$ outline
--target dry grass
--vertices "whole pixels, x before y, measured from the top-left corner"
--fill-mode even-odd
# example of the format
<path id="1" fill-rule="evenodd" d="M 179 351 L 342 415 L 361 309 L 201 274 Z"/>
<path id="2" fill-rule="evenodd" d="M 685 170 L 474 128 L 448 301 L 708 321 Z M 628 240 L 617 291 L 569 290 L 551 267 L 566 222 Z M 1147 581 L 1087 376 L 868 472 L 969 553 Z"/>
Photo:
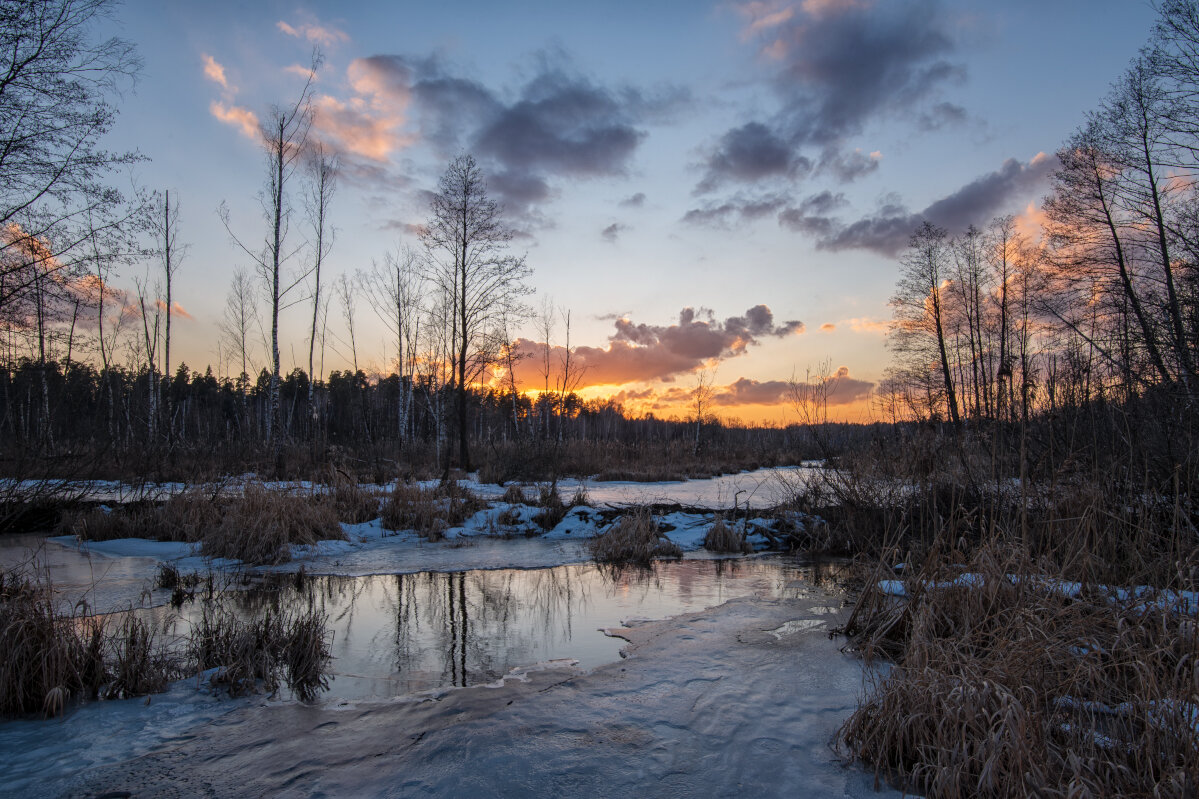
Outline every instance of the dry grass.
<path id="1" fill-rule="evenodd" d="M 526 504 L 527 501 L 522 486 L 516 483 L 512 483 L 507 486 L 501 498 L 503 502 L 514 505 L 519 504 Z"/>
<path id="2" fill-rule="evenodd" d="M 104 680 L 103 647 L 103 626 L 101 622 L 80 617 L 59 609 L 50 584 L 34 582 L 26 576 L 0 572 L 0 715 L 19 715 L 41 713 L 48 716 L 60 714 L 70 699 L 82 696 L 95 696 Z"/>
<path id="3" fill-rule="evenodd" d="M 253 564 L 274 564 L 289 560 L 291 545 L 312 545 L 322 540 L 344 540 L 345 536 L 329 503 L 313 501 L 309 498 L 269 491 L 259 484 L 251 483 L 246 486 L 242 495 L 229 502 L 218 525 L 207 528 L 200 539 L 202 554 L 211 557 L 230 558 Z"/>
<path id="4" fill-rule="evenodd" d="M 330 658 L 330 642 L 325 613 L 314 609 L 302 612 L 282 611 L 272 607 L 244 616 L 219 603 L 206 604 L 193 629 L 188 648 L 189 659 L 199 671 L 218 668 L 212 684 L 224 685 L 233 696 L 256 692 L 260 683 L 273 694 L 284 683 L 300 699 L 308 701 L 327 686 L 326 666 Z"/>
<path id="5" fill-rule="evenodd" d="M 125 698 L 164 691 L 170 681 L 183 673 L 177 659 L 158 638 L 150 624 L 129 612 L 122 619 L 118 628 L 109 641 L 108 680 L 102 693 L 105 698 Z"/>
<path id="6" fill-rule="evenodd" d="M 605 531 L 595 536 L 588 542 L 589 550 L 596 561 L 603 563 L 650 565 L 654 558 L 681 556 L 682 550 L 660 532 L 656 520 L 648 508 L 638 508 L 627 513 Z"/>
<path id="7" fill-rule="evenodd" d="M 568 508 L 563 502 L 555 483 L 539 485 L 538 505 L 543 509 L 533 518 L 542 529 L 547 531 L 552 530 L 560 523 L 565 516 Z"/>
<path id="8" fill-rule="evenodd" d="M 753 548 L 746 539 L 745 532 L 734 525 L 729 525 L 721 515 L 717 515 L 713 524 L 705 536 L 703 544 L 704 548 L 712 552 L 725 553 L 751 553 Z"/>
<path id="9" fill-rule="evenodd" d="M 412 530 L 431 541 L 440 541 L 449 527 L 461 524 L 475 513 L 489 506 L 455 481 L 430 488 L 409 484 L 398 484 L 384 504 L 382 512 L 382 525 L 386 530 Z"/>
<path id="10" fill-rule="evenodd" d="M 971 556 L 949 548 L 931 554 L 906 580 L 907 600 L 886 596 L 873 579 L 862 594 L 847 629 L 867 657 L 882 655 L 895 659 L 890 670 L 877 675 L 866 697 L 839 732 L 842 747 L 886 778 L 932 797 L 1194 796 L 1199 789 L 1199 671 L 1199 649 L 1193 613 L 1177 613 L 1148 598 L 1125 601 L 1094 583 L 1071 597 L 1049 562 L 1032 557 L 1024 547 L 1005 540 L 979 547 Z"/>
<path id="11" fill-rule="evenodd" d="M 359 524 L 380 517 L 380 501 L 377 495 L 365 489 L 356 481 L 335 473 L 331 492 L 324 497 L 332 503 L 338 521 L 353 524 Z"/>

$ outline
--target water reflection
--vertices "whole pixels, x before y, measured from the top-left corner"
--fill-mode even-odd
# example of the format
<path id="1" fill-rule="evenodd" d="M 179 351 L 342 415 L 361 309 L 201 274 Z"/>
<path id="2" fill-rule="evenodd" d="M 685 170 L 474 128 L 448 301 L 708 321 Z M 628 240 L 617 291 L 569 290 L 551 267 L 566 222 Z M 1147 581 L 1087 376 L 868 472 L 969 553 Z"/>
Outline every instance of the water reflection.
<path id="1" fill-rule="evenodd" d="M 391 697 L 423 690 L 491 682 L 516 667 L 561 658 L 574 658 L 584 669 L 617 660 L 624 641 L 604 636 L 598 629 L 619 626 L 627 619 L 661 618 L 717 605 L 735 597 L 796 597 L 838 577 L 841 566 L 801 564 L 783 557 L 745 560 L 691 560 L 656 563 L 651 569 L 617 569 L 584 563 L 537 570 L 496 570 L 355 577 L 308 577 L 298 585 L 292 577 L 270 579 L 260 588 L 234 594 L 230 600 L 247 613 L 280 604 L 325 611 L 333 634 L 333 682 L 327 699 Z M 184 606 L 186 619 L 198 615 L 196 607 Z"/>

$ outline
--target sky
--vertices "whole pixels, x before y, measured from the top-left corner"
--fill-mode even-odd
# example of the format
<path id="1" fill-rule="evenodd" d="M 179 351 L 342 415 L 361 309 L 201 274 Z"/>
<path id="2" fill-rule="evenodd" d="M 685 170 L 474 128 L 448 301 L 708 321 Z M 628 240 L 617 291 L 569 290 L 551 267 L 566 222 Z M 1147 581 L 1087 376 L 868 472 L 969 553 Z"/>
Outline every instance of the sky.
<path id="1" fill-rule="evenodd" d="M 516 236 L 511 249 L 532 267 L 530 304 L 568 311 L 584 397 L 616 397 L 632 412 L 685 416 L 701 369 L 713 383 L 713 410 L 724 419 L 776 424 L 797 420 L 786 391 L 789 378 L 827 374 L 833 418 L 870 420 L 869 394 L 890 362 L 885 337 L 900 253 L 922 218 L 957 232 L 1010 212 L 1032 222 L 1054 168 L 1054 153 L 1149 38 L 1155 14 L 1149 3 L 1126 0 L 977 2 L 973 0 L 820 0 L 732 2 L 415 2 L 311 3 L 132 0 L 118 7 L 106 30 L 134 43 L 145 65 L 136 84 L 114 99 L 121 115 L 106 145 L 144 154 L 133 178 L 146 189 L 171 191 L 187 251 L 176 278 L 172 361 L 231 372 L 218 330 L 235 268 L 251 265 L 222 224 L 217 208 L 227 206 L 233 233 L 253 245 L 266 231 L 258 201 L 266 170 L 255 122 L 300 95 L 315 47 L 324 56 L 313 85 L 314 137 L 339 154 L 341 171 L 331 213 L 336 236 L 325 274 L 353 276 L 402 246 L 420 247 L 414 230 L 428 218 L 428 197 L 451 158 L 468 152 L 477 159 Z M 386 373 L 396 352 L 366 299 L 359 296 L 354 313 L 359 368 Z M 307 364 L 306 301 L 297 293 L 281 320 L 283 370 Z M 342 310 L 330 307 L 326 372 L 351 362 Z M 537 351 L 537 327 L 530 321 L 517 330 L 524 351 Z M 156 266 L 126 266 L 118 279 L 128 284 Z M 296 247 L 309 235 L 298 210 L 291 228 Z M 531 386 L 542 379 L 530 363 L 517 372 Z M 564 315 L 558 314 L 553 342 L 565 345 Z"/>

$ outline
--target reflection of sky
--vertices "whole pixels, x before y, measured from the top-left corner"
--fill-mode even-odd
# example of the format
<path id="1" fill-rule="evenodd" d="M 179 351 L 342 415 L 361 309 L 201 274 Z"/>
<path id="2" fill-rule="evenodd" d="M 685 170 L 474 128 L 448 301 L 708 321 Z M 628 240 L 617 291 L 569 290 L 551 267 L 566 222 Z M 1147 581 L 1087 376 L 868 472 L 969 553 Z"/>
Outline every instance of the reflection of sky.
<path id="1" fill-rule="evenodd" d="M 391 697 L 422 690 L 493 681 L 514 668 L 562 658 L 576 659 L 584 669 L 617 660 L 624 641 L 603 635 L 599 629 L 618 627 L 626 620 L 662 618 L 714 606 L 737 597 L 794 597 L 811 583 L 812 570 L 779 557 L 744 560 L 660 562 L 651 571 L 602 569 L 594 564 L 575 564 L 546 569 L 310 578 L 302 595 L 283 587 L 281 595 L 296 608 L 311 605 L 327 612 L 333 636 L 332 685 L 324 700 Z M 231 599 L 242 608 L 274 601 L 274 592 L 235 594 Z M 188 604 L 183 611 L 188 617 L 198 613 L 198 608 Z"/>
<path id="2" fill-rule="evenodd" d="M 344 178 L 332 212 L 338 232 L 328 272 L 353 273 L 401 242 L 415 243 L 404 227 L 426 217 L 425 195 L 452 154 L 476 150 L 521 228 L 537 288 L 573 311 L 572 343 L 606 348 L 616 314 L 650 326 L 670 326 L 684 307 L 711 308 L 719 321 L 767 303 L 778 320 L 803 320 L 807 333 L 762 338 L 739 354 L 718 354 L 717 386 L 782 380 L 828 359 L 862 381 L 876 381 L 886 360 L 877 322 L 888 318 L 895 266 L 889 257 L 861 247 L 823 249 L 810 217 L 827 210 L 844 223 L 868 219 L 885 205 L 923 210 L 1012 159 L 1027 167 L 1038 152 L 1054 152 L 1148 36 L 1151 5 L 1121 0 L 987 3 L 976 0 L 821 2 L 709 3 L 331 3 L 183 3 L 132 0 L 118 8 L 114 29 L 137 45 L 146 65 L 136 91 L 124 94 L 113 148 L 137 148 L 153 160 L 138 168 L 138 179 L 150 189 L 172 188 L 182 210 L 182 239 L 192 245 L 174 294 L 195 318 L 179 322 L 174 350 L 194 368 L 216 362 L 216 327 L 237 256 L 214 212 L 226 200 L 239 236 L 260 240 L 261 156 L 229 110 L 262 114 L 299 91 L 294 66 L 305 64 L 315 41 L 327 56 L 315 91 L 327 114 L 322 133 L 344 150 L 356 176 Z M 1044 192 L 1043 175 L 1007 185 L 985 213 L 1022 212 Z M 420 92 L 363 66 L 371 55 L 395 59 L 434 76 Z M 386 366 L 384 335 L 363 302 L 359 310 L 361 362 Z M 300 359 L 303 313 L 294 310 L 283 317 L 285 371 Z M 731 393 L 721 415 L 779 419 L 784 405 L 737 405 Z M 625 387 L 662 396 L 692 380 L 685 370 L 668 383 L 650 380 Z M 328 365 L 340 368 L 349 352 L 339 344 Z M 689 211 L 702 212 L 709 224 L 683 223 Z M 140 269 L 130 266 L 120 278 L 127 285 Z M 800 219 L 806 213 L 808 232 L 791 230 Z"/>

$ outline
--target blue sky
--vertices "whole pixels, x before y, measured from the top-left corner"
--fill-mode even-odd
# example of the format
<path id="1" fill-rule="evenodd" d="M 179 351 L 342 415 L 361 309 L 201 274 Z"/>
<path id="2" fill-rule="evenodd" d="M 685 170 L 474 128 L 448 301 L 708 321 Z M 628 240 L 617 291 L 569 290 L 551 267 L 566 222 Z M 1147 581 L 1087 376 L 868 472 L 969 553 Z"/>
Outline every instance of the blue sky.
<path id="1" fill-rule="evenodd" d="M 138 149 L 151 159 L 136 170 L 142 186 L 171 190 L 182 207 L 181 239 L 191 244 L 174 293 L 192 318 L 179 322 L 173 347 L 193 367 L 216 363 L 217 327 L 235 265 L 245 264 L 217 218 L 217 205 L 227 202 L 238 234 L 253 240 L 264 231 L 255 200 L 265 168 L 259 147 L 235 119 L 294 99 L 303 81 L 290 67 L 307 64 L 314 43 L 325 53 L 315 90 L 318 113 L 314 134 L 341 150 L 346 168 L 335 201 L 331 272 L 355 273 L 400 244 L 417 244 L 408 227 L 427 216 L 425 196 L 453 154 L 474 152 L 521 235 L 514 248 L 527 254 L 536 289 L 573 313 L 572 343 L 587 347 L 592 394 L 620 394 L 634 408 L 668 413 L 701 366 L 714 367 L 725 416 L 780 422 L 788 412 L 777 382 L 828 360 L 847 377 L 843 413 L 862 419 L 862 395 L 888 364 L 882 331 L 896 274 L 895 253 L 924 209 L 950 229 L 1025 210 L 1046 192 L 1053 154 L 1148 38 L 1155 13 L 1147 3 L 804 0 L 799 2 L 417 3 L 165 3 L 134 1 L 119 7 L 113 28 L 137 45 L 146 66 L 135 89 L 119 99 L 120 118 L 110 146 Z M 386 369 L 383 329 L 360 300 L 359 361 Z M 303 309 L 284 314 L 284 369 L 307 362 Z M 128 266 L 120 278 L 130 282 L 143 268 Z M 622 375 L 622 364 L 634 355 L 639 366 Z M 328 369 L 345 364 L 330 352 Z"/>

